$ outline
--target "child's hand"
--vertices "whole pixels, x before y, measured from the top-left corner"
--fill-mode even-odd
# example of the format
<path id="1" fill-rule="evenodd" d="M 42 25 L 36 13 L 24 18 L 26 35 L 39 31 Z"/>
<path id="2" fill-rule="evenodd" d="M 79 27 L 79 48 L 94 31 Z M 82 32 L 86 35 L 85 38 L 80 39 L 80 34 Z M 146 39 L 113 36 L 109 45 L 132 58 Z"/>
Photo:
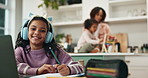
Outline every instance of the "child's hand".
<path id="1" fill-rule="evenodd" d="M 52 66 L 54 65 L 45 64 L 44 65 L 39 68 L 38 67 L 37 74 L 42 74 L 51 73 L 55 73 L 56 71 L 55 67 Z"/>
<path id="2" fill-rule="evenodd" d="M 60 64 L 56 64 L 54 65 L 53 65 L 56 71 L 55 70 L 56 74 L 58 72 L 57 68 L 59 65 Z"/>
<path id="3" fill-rule="evenodd" d="M 63 64 L 61 66 L 60 64 L 57 68 L 58 72 L 63 76 L 69 75 L 70 73 L 70 69 L 66 66 L 68 65 Z"/>
<path id="4" fill-rule="evenodd" d="M 103 40 L 104 39 L 100 39 L 99 42 L 99 44 L 102 44 Z"/>

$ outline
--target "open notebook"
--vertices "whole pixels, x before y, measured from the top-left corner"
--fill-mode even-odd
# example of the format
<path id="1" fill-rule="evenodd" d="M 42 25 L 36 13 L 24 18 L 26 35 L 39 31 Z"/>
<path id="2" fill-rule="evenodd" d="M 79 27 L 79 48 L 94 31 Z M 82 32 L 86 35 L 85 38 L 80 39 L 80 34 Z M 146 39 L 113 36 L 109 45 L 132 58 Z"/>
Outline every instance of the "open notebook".
<path id="1" fill-rule="evenodd" d="M 79 77 L 84 76 L 84 73 L 80 74 L 73 75 L 63 76 L 59 73 L 50 73 L 48 74 L 44 74 L 35 76 L 29 77 L 32 78 L 48 78 L 53 77 L 51 78 L 62 77 Z"/>
<path id="2" fill-rule="evenodd" d="M 18 71 L 17 73 L 17 68 L 15 58 L 14 51 L 12 43 L 12 39 L 10 35 L 1 35 L 0 38 L 0 78 L 19 78 Z"/>

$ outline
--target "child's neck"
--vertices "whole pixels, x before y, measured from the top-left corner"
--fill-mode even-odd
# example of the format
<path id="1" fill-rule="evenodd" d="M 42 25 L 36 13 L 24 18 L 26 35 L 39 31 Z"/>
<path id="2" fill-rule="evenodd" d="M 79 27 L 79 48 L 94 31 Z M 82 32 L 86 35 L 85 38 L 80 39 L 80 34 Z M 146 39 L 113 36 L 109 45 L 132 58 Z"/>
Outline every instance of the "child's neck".
<path id="1" fill-rule="evenodd" d="M 41 46 L 43 45 L 31 45 L 30 43 L 31 50 L 38 50 L 44 47 Z"/>

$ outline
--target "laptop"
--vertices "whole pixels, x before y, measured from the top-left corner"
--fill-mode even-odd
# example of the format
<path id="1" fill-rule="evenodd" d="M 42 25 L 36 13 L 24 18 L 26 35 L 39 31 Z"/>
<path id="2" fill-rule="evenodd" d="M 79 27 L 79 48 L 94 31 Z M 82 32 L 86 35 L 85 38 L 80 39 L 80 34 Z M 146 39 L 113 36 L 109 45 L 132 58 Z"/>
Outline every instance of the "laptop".
<path id="1" fill-rule="evenodd" d="M 0 35 L 0 78 L 19 78 L 18 71 L 17 72 L 17 67 L 15 58 L 14 51 L 12 43 L 12 39 L 10 35 Z"/>

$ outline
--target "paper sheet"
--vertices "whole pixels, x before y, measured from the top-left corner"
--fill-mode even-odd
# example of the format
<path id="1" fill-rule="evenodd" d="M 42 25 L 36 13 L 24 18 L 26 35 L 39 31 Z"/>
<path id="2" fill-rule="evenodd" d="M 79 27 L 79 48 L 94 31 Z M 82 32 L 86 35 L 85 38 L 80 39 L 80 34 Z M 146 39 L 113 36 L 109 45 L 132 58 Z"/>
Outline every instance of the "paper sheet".
<path id="1" fill-rule="evenodd" d="M 80 74 L 73 75 L 63 76 L 59 73 L 47 73 L 49 74 L 44 74 L 35 76 L 29 77 L 32 78 L 41 78 L 54 77 L 75 77 L 79 76 L 84 75 L 84 73 Z"/>
<path id="2" fill-rule="evenodd" d="M 61 77 L 63 76 L 59 73 L 50 73 L 48 74 L 44 74 L 31 77 L 29 78 L 41 78 L 54 77 Z"/>

